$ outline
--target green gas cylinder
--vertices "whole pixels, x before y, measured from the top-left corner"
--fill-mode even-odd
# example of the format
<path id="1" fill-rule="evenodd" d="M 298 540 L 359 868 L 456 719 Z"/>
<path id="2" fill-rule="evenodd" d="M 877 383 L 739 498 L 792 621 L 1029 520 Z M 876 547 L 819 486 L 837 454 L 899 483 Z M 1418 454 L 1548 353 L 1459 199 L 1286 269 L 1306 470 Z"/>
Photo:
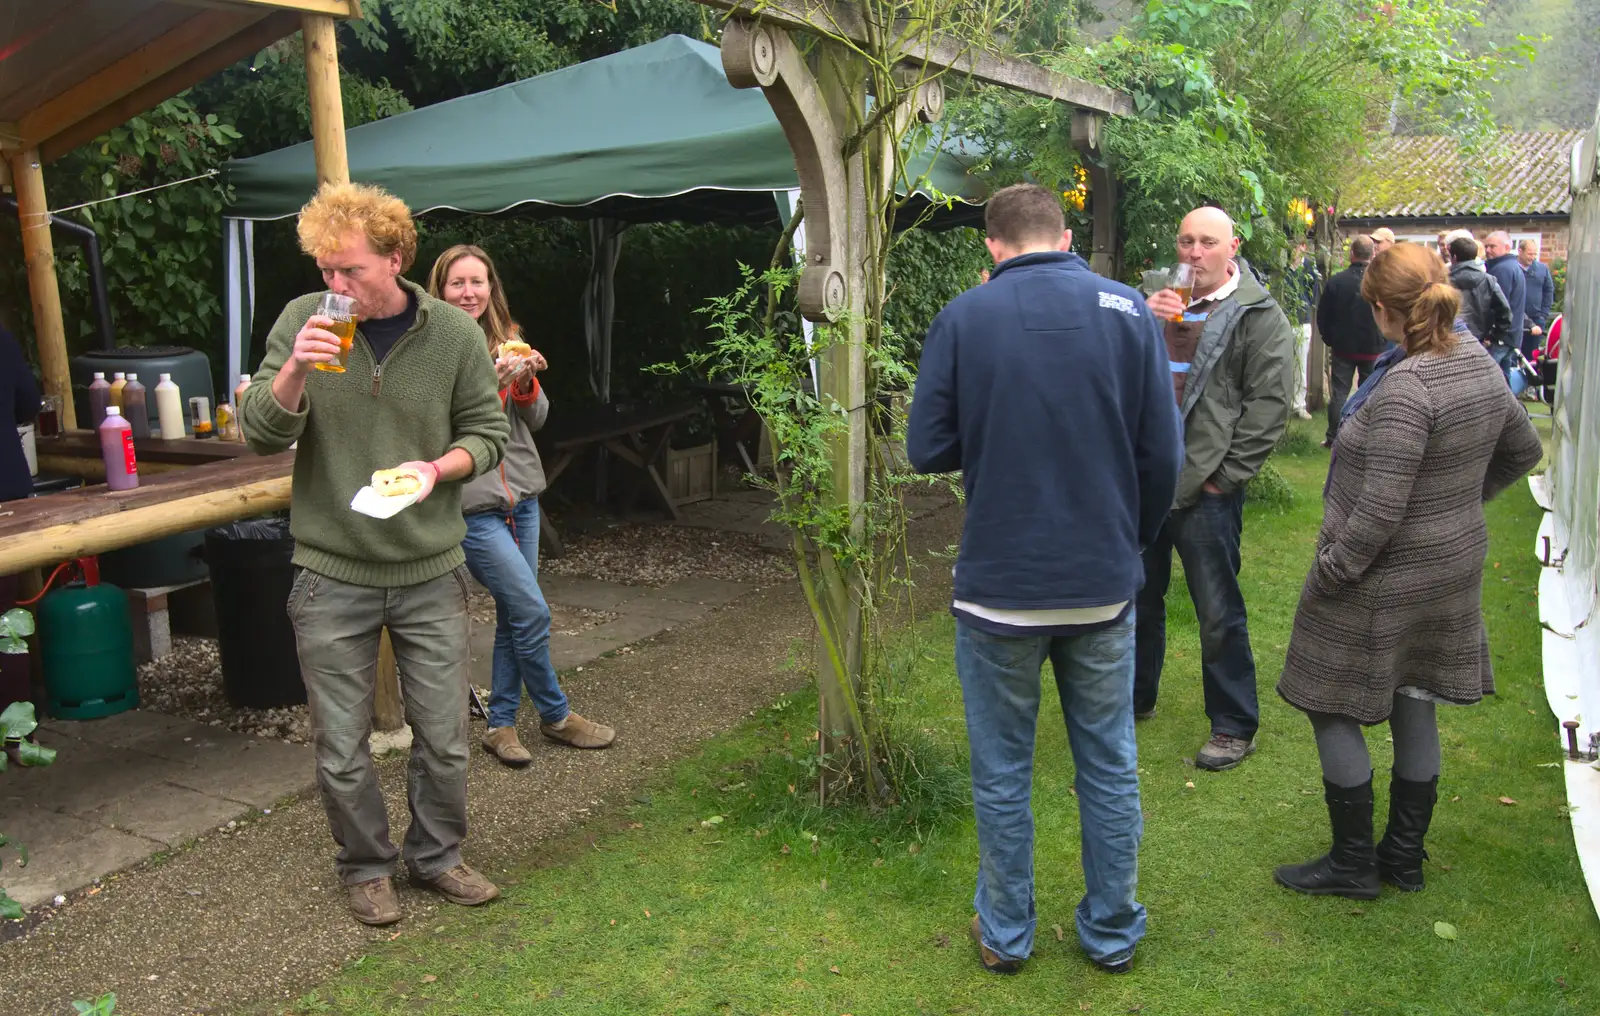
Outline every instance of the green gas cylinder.
<path id="1" fill-rule="evenodd" d="M 137 707 L 138 699 L 131 620 L 127 595 L 115 586 L 100 583 L 96 560 L 89 558 L 76 562 L 77 576 L 71 584 L 48 593 L 39 604 L 37 622 L 48 711 L 54 717 L 73 720 L 99 718 Z"/>

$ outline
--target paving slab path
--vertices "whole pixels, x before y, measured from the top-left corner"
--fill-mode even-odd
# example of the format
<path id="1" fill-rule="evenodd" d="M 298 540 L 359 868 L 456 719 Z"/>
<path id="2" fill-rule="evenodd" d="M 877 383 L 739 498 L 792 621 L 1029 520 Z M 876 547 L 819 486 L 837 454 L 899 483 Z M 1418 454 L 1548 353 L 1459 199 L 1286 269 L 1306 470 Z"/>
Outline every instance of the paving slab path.
<path id="1" fill-rule="evenodd" d="M 350 919 L 332 864 L 333 844 L 315 795 L 302 795 L 221 833 L 193 840 L 110 878 L 58 909 L 44 907 L 0 943 L 0 1014 L 52 1016 L 71 1012 L 71 1000 L 116 991 L 119 1016 L 275 1013 L 358 954 L 371 939 L 426 934 L 458 911 L 429 893 L 401 886 L 406 919 L 393 929 L 367 929 Z M 621 618 L 581 633 L 585 651 L 646 637 L 629 651 L 593 661 L 563 680 L 575 709 L 619 728 L 619 743 L 604 752 L 580 752 L 545 742 L 525 705 L 519 723 L 535 762 L 522 771 L 503 768 L 474 743 L 469 782 L 468 861 L 495 878 L 553 856 L 553 841 L 614 804 L 649 777 L 806 680 L 787 665 L 795 639 L 810 639 L 813 625 L 795 583 L 745 591 L 713 580 L 693 580 L 655 591 L 551 577 L 552 601 L 621 613 Z M 218 737 L 219 745 L 173 747 L 169 730 L 149 757 L 189 768 L 178 772 L 148 761 L 157 776 L 134 781 L 144 804 L 81 816 L 62 809 L 29 817 L 44 836 L 100 835 L 87 825 L 141 839 L 141 851 L 183 835 L 175 824 L 191 812 L 214 830 L 210 800 L 258 806 L 270 799 L 229 797 L 217 782 L 226 769 L 221 752 L 257 751 Z M 961 516 L 954 508 L 927 513 L 913 527 L 914 548 L 945 548 L 957 539 Z M 378 763 L 396 842 L 405 830 L 405 761 L 394 757 Z M 934 608 L 948 596 L 948 569 L 938 565 L 919 575 L 919 605 Z M 141 752 L 131 731 L 124 751 Z"/>

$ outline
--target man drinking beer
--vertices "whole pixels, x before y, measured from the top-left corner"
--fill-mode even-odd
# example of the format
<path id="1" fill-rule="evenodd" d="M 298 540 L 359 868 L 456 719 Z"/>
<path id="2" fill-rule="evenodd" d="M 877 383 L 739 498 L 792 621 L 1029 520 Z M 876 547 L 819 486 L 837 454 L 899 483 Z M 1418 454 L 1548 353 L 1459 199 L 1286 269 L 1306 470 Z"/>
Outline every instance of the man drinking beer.
<path id="1" fill-rule="evenodd" d="M 286 306 L 269 335 L 267 355 L 237 408 L 245 439 L 259 454 L 279 453 L 298 441 L 291 494 L 296 576 L 288 606 L 313 720 L 319 788 L 338 850 L 336 866 L 356 919 L 370 925 L 393 924 L 403 916 L 392 882 L 398 857 L 368 748 L 381 630 L 388 627 L 397 659 L 413 742 L 409 772 L 410 824 L 402 848 L 410 876 L 460 905 L 482 904 L 498 896 L 498 888 L 461 860 L 460 845 L 466 830 L 468 651 L 467 575 L 462 550 L 461 483 L 498 465 L 509 432 L 481 331 L 471 317 L 402 277 L 415 258 L 418 234 L 403 202 L 374 186 L 325 185 L 298 216 L 301 249 L 314 258 L 331 293 L 353 298 L 359 324 L 343 371 L 314 368 L 342 360 L 333 320 L 315 313 L 324 293 L 303 295 Z M 350 501 L 376 470 L 398 467 L 415 475 L 419 501 L 384 521 L 354 512 Z"/>

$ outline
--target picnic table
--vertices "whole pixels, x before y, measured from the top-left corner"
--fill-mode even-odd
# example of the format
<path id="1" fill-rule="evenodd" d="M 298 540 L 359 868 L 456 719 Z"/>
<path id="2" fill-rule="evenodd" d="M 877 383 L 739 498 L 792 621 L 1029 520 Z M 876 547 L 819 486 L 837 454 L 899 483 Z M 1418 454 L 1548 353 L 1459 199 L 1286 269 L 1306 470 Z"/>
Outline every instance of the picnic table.
<path id="1" fill-rule="evenodd" d="M 238 448 L 238 456 L 215 458 L 206 463 L 142 478 L 140 486 L 128 491 L 110 491 L 102 484 L 0 504 L 0 573 L 9 574 L 82 556 L 98 554 L 166 536 L 278 510 L 288 506 L 294 452 L 260 458 L 241 444 L 231 448 L 201 449 L 198 454 L 220 455 Z M 71 452 L 82 439 L 69 436 L 59 447 Z M 169 444 L 223 445 L 216 441 L 174 442 Z M 195 455 L 192 449 L 167 449 L 174 454 Z"/>
<path id="2" fill-rule="evenodd" d="M 756 474 L 762 421 L 750 404 L 748 386 L 713 380 L 693 380 L 687 387 L 703 396 L 712 415 L 719 445 L 719 455 L 725 458 L 735 453 L 747 473 Z"/>
<path id="3" fill-rule="evenodd" d="M 602 448 L 635 469 L 634 482 L 623 503 L 629 508 L 648 492 L 674 522 L 680 517 L 659 467 L 675 427 L 697 411 L 693 403 L 637 407 L 609 405 L 568 415 L 555 415 L 537 435 L 547 483 L 550 487 L 577 457 L 592 449 Z M 558 531 L 545 514 L 541 500 L 540 540 L 553 555 L 559 556 L 564 548 Z"/>

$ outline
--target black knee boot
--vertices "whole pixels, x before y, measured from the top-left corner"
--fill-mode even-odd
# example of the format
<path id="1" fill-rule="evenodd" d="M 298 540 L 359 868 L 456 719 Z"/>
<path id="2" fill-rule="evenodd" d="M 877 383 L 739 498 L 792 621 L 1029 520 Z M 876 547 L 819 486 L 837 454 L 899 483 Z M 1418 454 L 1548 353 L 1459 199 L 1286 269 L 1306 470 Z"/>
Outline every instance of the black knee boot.
<path id="1" fill-rule="evenodd" d="M 1411 781 L 1392 774 L 1387 831 L 1376 849 L 1380 877 L 1403 891 L 1415 892 L 1424 888 L 1423 861 L 1428 855 L 1423 845 L 1437 798 L 1437 776 L 1427 781 Z"/>
<path id="2" fill-rule="evenodd" d="M 1326 855 L 1302 864 L 1280 866 L 1275 873 L 1275 879 L 1280 885 L 1309 895 L 1336 895 L 1354 899 L 1375 899 L 1381 892 L 1373 838 L 1373 798 L 1371 778 L 1358 787 L 1342 788 L 1324 780 L 1326 802 L 1332 828 L 1332 847 Z"/>

